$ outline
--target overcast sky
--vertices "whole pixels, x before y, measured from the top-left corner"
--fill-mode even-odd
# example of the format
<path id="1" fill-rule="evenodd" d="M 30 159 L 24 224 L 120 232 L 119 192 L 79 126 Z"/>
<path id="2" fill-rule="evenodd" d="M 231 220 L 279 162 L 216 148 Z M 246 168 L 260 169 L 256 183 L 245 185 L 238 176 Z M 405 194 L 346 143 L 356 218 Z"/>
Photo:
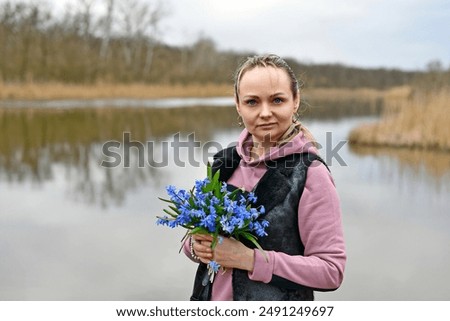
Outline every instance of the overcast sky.
<path id="1" fill-rule="evenodd" d="M 445 0 L 282 0 L 169 0 L 172 14 L 166 19 L 165 38 L 169 43 L 177 44 L 194 39 L 201 33 L 212 38 L 221 49 L 247 50 L 262 53 L 270 52 L 308 62 L 319 63 L 332 63 L 336 62 L 363 67 L 395 67 L 405 69 L 422 69 L 430 60 L 439 59 L 446 67 L 450 67 L 450 1 Z"/>
<path id="2" fill-rule="evenodd" d="M 407 70 L 422 69 L 432 60 L 440 60 L 446 68 L 450 66 L 450 1 L 446 0 L 161 0 L 169 13 L 163 20 L 161 37 L 166 43 L 176 45 L 191 44 L 202 35 L 213 39 L 219 49 L 263 53 L 274 53 L 309 63 L 342 63 L 348 65 L 362 67 L 393 67 Z M 75 3 L 80 0 L 47 0 L 58 7 L 63 2 Z M 151 3 L 156 0 L 139 0 Z"/>

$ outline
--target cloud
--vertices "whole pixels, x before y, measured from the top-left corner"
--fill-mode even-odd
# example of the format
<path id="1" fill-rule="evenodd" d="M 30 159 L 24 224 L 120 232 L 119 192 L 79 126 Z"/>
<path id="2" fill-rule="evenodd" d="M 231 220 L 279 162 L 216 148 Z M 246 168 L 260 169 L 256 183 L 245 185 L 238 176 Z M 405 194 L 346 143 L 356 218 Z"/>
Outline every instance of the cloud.
<path id="1" fill-rule="evenodd" d="M 404 69 L 422 69 L 429 61 L 439 59 L 446 66 L 450 66 L 450 43 L 447 38 L 450 28 L 450 3 L 446 0 L 343 0 L 339 1 L 329 0 L 235 0 L 221 1 L 199 0 L 161 0 L 168 13 L 161 26 L 161 39 L 170 45 L 188 45 L 194 43 L 200 36 L 207 36 L 215 41 L 219 49 L 263 53 L 272 52 L 306 62 L 325 63 L 338 63 L 366 67 L 396 67 Z M 76 5 L 78 0 L 53 1 L 52 6 L 61 10 L 67 4 Z M 104 11 L 104 0 L 96 0 L 95 7 L 98 12 Z M 138 0 L 155 4 L 158 0 Z M 25 0 L 31 2 L 36 0 Z"/>
<path id="2" fill-rule="evenodd" d="M 173 15 L 167 19 L 168 27 L 165 39 L 174 44 L 181 43 L 192 43 L 201 34 L 211 37 L 221 49 L 253 51 L 260 53 L 269 52 L 314 62 L 338 62 L 350 65 L 373 67 L 398 67 L 406 69 L 415 69 L 424 67 L 427 62 L 433 59 L 441 59 L 445 64 L 449 63 L 450 45 L 445 31 L 449 29 L 450 7 L 446 1 L 438 0 L 361 1 L 347 0 L 337 2 L 329 0 L 307 1 L 239 1 L 235 0 L 225 1 L 186 0 L 172 2 Z"/>

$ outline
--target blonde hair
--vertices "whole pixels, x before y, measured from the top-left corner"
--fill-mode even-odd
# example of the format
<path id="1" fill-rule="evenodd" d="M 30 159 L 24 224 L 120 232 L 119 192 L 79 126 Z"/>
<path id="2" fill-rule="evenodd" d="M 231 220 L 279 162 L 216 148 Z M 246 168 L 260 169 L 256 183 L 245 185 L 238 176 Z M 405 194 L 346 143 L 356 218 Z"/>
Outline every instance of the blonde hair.
<path id="1" fill-rule="evenodd" d="M 266 55 L 257 55 L 246 58 L 238 67 L 234 75 L 234 93 L 236 102 L 239 102 L 239 85 L 242 78 L 246 72 L 257 67 L 270 67 L 282 69 L 287 73 L 291 81 L 291 90 L 293 95 L 294 101 L 300 96 L 300 85 L 295 74 L 289 65 L 279 56 L 272 54 Z M 317 147 L 317 143 L 311 132 L 304 126 L 300 123 L 298 112 L 300 106 L 297 106 L 297 112 L 293 116 L 293 123 L 282 136 L 276 145 L 283 145 L 290 141 L 301 131 L 302 131 L 304 135 L 313 145 Z"/>

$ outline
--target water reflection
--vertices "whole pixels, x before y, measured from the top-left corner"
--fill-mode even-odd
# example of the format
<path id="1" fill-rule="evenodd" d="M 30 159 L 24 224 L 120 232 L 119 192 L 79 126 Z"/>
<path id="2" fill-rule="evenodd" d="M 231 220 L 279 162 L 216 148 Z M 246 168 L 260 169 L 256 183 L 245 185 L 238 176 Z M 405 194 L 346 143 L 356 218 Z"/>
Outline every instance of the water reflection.
<path id="1" fill-rule="evenodd" d="M 160 214 L 165 205 L 156 198 L 164 195 L 164 186 L 170 183 L 186 189 L 196 178 L 204 177 L 203 149 L 197 148 L 192 156 L 185 147 L 180 150 L 179 159 L 187 160 L 191 157 L 201 165 L 195 166 L 187 161 L 184 167 L 175 164 L 174 150 L 169 149 L 169 164 L 164 167 L 147 166 L 139 167 L 138 148 L 131 149 L 129 167 L 106 168 L 99 166 L 105 158 L 102 152 L 103 143 L 113 140 L 121 141 L 126 131 L 134 142 L 153 142 L 152 149 L 145 146 L 144 153 L 156 161 L 161 160 L 164 142 L 173 142 L 177 132 L 181 141 L 188 142 L 191 132 L 203 147 L 210 140 L 224 147 L 238 137 L 235 108 L 217 106 L 162 109 L 141 108 L 19 109 L 0 109 L 0 255 L 8 264 L 0 264 L 0 300 L 185 300 L 189 297 L 195 266 L 177 252 L 183 231 L 161 229 L 155 225 L 155 216 Z M 450 280 L 446 276 L 450 266 L 448 196 L 450 188 L 449 155 L 445 154 L 369 148 L 354 148 L 345 143 L 340 152 L 347 165 L 343 167 L 334 159 L 331 169 L 341 197 L 349 262 L 343 287 L 337 292 L 318 294 L 318 299 L 341 300 L 449 299 Z M 322 145 L 326 147 L 327 132 L 333 132 L 333 146 L 346 138 L 350 128 L 375 117 L 340 117 L 341 113 L 329 111 L 308 116 L 304 121 Z M 337 114 L 335 119 L 328 118 L 331 113 Z M 122 146 L 118 154 L 125 156 Z M 325 148 L 321 154 L 327 157 Z"/>
<path id="2" fill-rule="evenodd" d="M 113 170 L 98 166 L 104 158 L 101 147 L 105 142 L 112 141 L 122 142 L 124 133 L 129 133 L 131 141 L 140 142 L 146 147 L 145 154 L 152 159 L 158 158 L 158 151 L 162 150 L 161 142 L 173 142 L 173 135 L 178 132 L 182 134 L 195 132 L 195 140 L 207 141 L 212 139 L 213 133 L 225 128 L 232 128 L 236 120 L 235 109 L 228 107 L 191 107 L 189 108 L 158 109 L 138 108 L 66 109 L 0 109 L 0 178 L 9 182 L 23 182 L 30 181 L 40 183 L 54 179 L 54 164 L 62 164 L 71 187 L 72 193 L 89 202 L 98 201 L 105 204 L 111 201 L 120 203 L 126 191 L 131 191 L 140 184 L 154 180 L 160 173 L 150 166 L 137 167 L 136 153 L 133 149 L 130 156 L 135 165 L 124 168 L 122 164 Z M 149 151 L 146 142 L 152 142 L 153 150 Z"/>
<path id="3" fill-rule="evenodd" d="M 324 100 L 314 100 L 303 105 L 300 109 L 302 116 L 306 119 L 337 120 L 343 118 L 347 118 L 360 117 L 372 115 L 379 116 L 383 108 L 383 103 L 382 99 L 374 99 L 372 100 L 350 100 L 342 101 L 338 100 L 334 101 Z"/>
<path id="4" fill-rule="evenodd" d="M 413 150 L 405 148 L 380 147 L 360 146 L 350 145 L 350 149 L 353 153 L 362 156 L 388 157 L 398 161 L 399 165 L 398 167 L 400 171 L 405 171 L 405 175 L 420 175 L 431 176 L 431 180 L 439 182 L 447 180 L 450 169 L 450 153 L 439 151 L 432 151 L 420 149 L 413 149 Z"/>
<path id="5" fill-rule="evenodd" d="M 158 100 L 136 106 L 119 107 L 122 101 L 118 100 L 114 106 L 108 107 L 103 106 L 76 108 L 68 108 L 63 103 L 61 108 L 54 108 L 58 101 L 48 102 L 46 108 L 31 108 L 19 103 L 13 108 L 0 108 L 0 179 L 10 182 L 23 182 L 30 181 L 38 183 L 52 180 L 55 176 L 53 167 L 56 163 L 62 165 L 69 183 L 71 192 L 78 199 L 91 203 L 95 202 L 103 204 L 122 202 L 127 190 L 131 191 L 139 185 L 156 179 L 161 172 L 156 170 L 154 166 L 137 166 L 143 155 L 136 155 L 136 151 L 145 155 L 145 165 L 152 165 L 151 161 L 168 155 L 161 156 L 166 143 L 173 143 L 176 133 L 180 133 L 182 141 L 187 141 L 193 138 L 185 136 L 195 132 L 194 140 L 203 144 L 213 140 L 213 136 L 222 130 L 238 129 L 235 109 L 231 106 L 220 106 L 224 99 L 218 99 L 215 106 L 190 106 L 198 100 L 187 99 L 183 103 L 190 108 L 175 107 L 175 103 L 181 104 L 179 100 L 166 102 L 161 108 L 148 108 L 157 104 Z M 105 158 L 102 149 L 105 142 L 112 141 L 123 142 L 124 133 L 128 133 L 131 141 L 142 143 L 145 149 L 141 151 L 129 149 L 135 165 L 127 167 L 119 166 L 113 171 L 99 166 Z M 379 104 L 365 102 L 356 107 L 352 104 L 331 104 L 327 107 L 322 103 L 314 104 L 304 112 L 305 117 L 317 119 L 339 117 L 345 114 L 378 113 Z M 200 157 L 204 164 L 205 157 Z"/>
<path id="6" fill-rule="evenodd" d="M 443 192 L 450 187 L 450 153 L 438 151 L 414 150 L 403 148 L 375 147 L 350 145 L 350 151 L 362 157 L 375 157 L 384 164 L 383 169 L 387 174 L 386 177 L 392 179 L 395 177 L 408 177 L 413 179 L 418 182 L 426 182 L 426 185 L 434 187 L 436 191 Z M 401 184 L 401 179 L 396 183 Z M 387 162 L 382 162 L 384 158 Z"/>

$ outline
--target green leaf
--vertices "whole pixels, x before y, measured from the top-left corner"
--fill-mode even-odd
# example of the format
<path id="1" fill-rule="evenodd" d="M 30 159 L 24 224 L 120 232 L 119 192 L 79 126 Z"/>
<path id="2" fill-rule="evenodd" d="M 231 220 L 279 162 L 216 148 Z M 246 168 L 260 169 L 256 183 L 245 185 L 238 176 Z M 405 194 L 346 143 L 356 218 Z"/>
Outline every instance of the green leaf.
<path id="1" fill-rule="evenodd" d="M 208 161 L 207 166 L 207 177 L 211 182 L 212 178 L 212 167 L 210 163 Z"/>
<path id="2" fill-rule="evenodd" d="M 190 224 L 181 224 L 178 226 L 180 226 L 188 230 L 192 230 L 194 227 L 194 225 Z"/>
<path id="3" fill-rule="evenodd" d="M 171 208 L 175 213 L 180 214 L 181 213 L 179 209 L 174 206 L 169 206 L 170 210 Z"/>
<path id="4" fill-rule="evenodd" d="M 173 201 L 166 199 L 164 199 L 160 197 L 157 198 L 160 199 L 162 201 L 170 203 L 173 203 Z"/>
<path id="5" fill-rule="evenodd" d="M 213 241 L 211 245 L 211 249 L 214 249 L 216 246 L 218 242 L 218 234 L 219 236 L 218 232 L 215 232 L 213 235 Z"/>
<path id="6" fill-rule="evenodd" d="M 165 209 L 163 209 L 164 212 L 174 218 L 175 218 L 179 215 L 178 214 L 170 212 L 169 210 Z"/>
<path id="7" fill-rule="evenodd" d="M 189 237 L 189 230 L 187 230 L 185 234 L 181 240 L 181 246 L 179 250 L 179 252 L 180 254 L 184 245 L 185 240 Z"/>
<path id="8" fill-rule="evenodd" d="M 204 193 L 208 193 L 208 192 L 212 191 L 214 184 L 213 182 L 209 182 L 209 183 L 205 185 L 202 189 L 202 190 Z"/>
<path id="9" fill-rule="evenodd" d="M 191 236 L 193 234 L 208 234 L 208 230 L 207 232 L 206 228 L 202 227 L 197 227 L 193 229 L 190 232 Z"/>
<path id="10" fill-rule="evenodd" d="M 220 170 L 217 170 L 212 178 L 212 181 L 220 183 L 219 182 Z"/>
<path id="11" fill-rule="evenodd" d="M 160 219 L 166 221 L 173 221 L 174 219 L 175 218 L 170 218 L 166 217 L 156 216 L 157 219 Z"/>
<path id="12" fill-rule="evenodd" d="M 229 197 L 230 199 L 235 200 L 236 196 L 238 193 L 243 191 L 244 190 L 239 188 L 234 190 L 230 193 Z"/>
<path id="13" fill-rule="evenodd" d="M 264 257 L 266 261 L 267 263 L 268 261 L 268 257 L 266 253 L 262 248 L 257 241 L 256 237 L 250 233 L 246 232 L 242 232 L 241 234 L 248 240 L 251 242 L 260 250 Z"/>

